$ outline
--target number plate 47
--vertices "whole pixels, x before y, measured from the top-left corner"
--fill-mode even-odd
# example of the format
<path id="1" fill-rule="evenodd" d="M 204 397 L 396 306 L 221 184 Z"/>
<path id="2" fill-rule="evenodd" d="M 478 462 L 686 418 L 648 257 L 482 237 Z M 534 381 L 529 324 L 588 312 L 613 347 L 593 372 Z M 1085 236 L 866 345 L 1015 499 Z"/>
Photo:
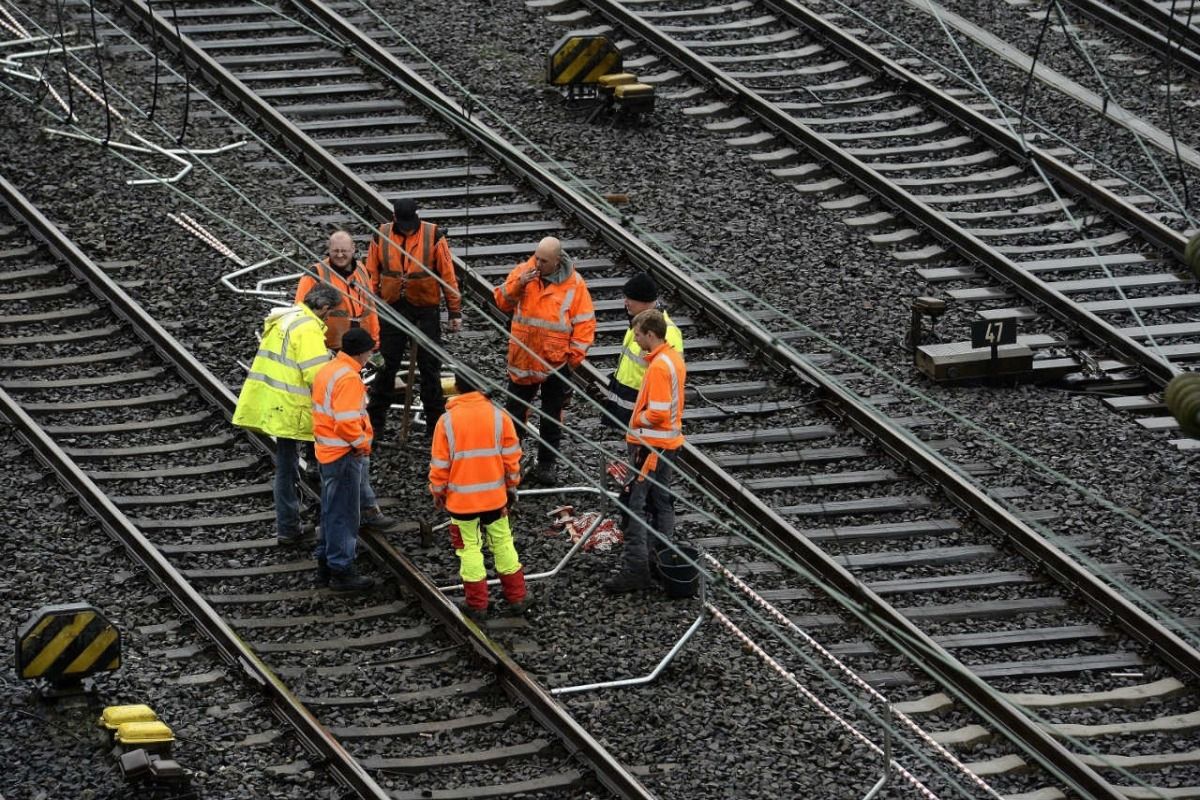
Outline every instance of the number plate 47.
<path id="1" fill-rule="evenodd" d="M 971 348 L 983 348 L 1015 343 L 1017 338 L 1017 327 L 1015 318 L 996 320 L 979 320 L 971 322 Z"/>

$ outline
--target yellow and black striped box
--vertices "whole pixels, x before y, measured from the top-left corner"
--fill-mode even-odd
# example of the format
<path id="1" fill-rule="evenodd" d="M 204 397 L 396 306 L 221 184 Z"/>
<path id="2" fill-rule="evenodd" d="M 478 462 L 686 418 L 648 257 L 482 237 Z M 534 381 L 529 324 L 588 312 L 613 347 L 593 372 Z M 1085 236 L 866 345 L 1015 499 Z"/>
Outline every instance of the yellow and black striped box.
<path id="1" fill-rule="evenodd" d="M 622 54 L 605 36 L 568 34 L 556 43 L 551 50 L 548 62 L 547 80 L 551 85 L 562 86 L 594 85 L 601 76 L 622 71 Z"/>
<path id="2" fill-rule="evenodd" d="M 75 682 L 101 671 L 113 671 L 121 666 L 121 633 L 97 609 L 86 603 L 43 606 L 34 613 L 17 629 L 16 662 L 18 675 L 24 679 L 43 679 L 57 684 Z"/>

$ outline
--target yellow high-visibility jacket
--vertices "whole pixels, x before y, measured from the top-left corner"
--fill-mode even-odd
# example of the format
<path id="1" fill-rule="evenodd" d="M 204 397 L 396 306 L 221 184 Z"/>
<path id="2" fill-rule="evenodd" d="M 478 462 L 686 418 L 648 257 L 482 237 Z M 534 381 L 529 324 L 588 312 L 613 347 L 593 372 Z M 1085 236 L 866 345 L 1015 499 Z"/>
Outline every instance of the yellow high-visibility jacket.
<path id="1" fill-rule="evenodd" d="M 268 435 L 306 441 L 313 441 L 311 387 L 318 371 L 331 358 L 325 343 L 326 325 L 304 304 L 275 309 L 267 316 L 259 349 L 240 393 L 232 424 Z"/>

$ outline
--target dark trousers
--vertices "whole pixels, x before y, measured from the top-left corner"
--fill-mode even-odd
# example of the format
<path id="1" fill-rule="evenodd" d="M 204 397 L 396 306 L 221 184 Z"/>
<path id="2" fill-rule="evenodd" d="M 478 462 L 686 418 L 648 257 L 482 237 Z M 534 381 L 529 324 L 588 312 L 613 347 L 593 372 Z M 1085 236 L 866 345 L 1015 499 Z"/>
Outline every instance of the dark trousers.
<path id="1" fill-rule="evenodd" d="M 644 480 L 638 480 L 636 476 L 630 485 L 629 504 L 633 517 L 624 533 L 624 568 L 627 572 L 643 574 L 649 572 L 650 557 L 665 546 L 663 540 L 672 540 L 675 524 L 675 511 L 670 487 L 679 450 L 662 450 L 659 454 L 656 468 L 648 473 Z M 631 461 L 640 469 L 650 451 L 637 446 L 631 454 Z M 657 531 L 658 537 L 651 533 L 651 529 Z"/>
<path id="2" fill-rule="evenodd" d="M 410 341 L 409 333 L 381 318 L 380 349 L 384 362 L 371 386 L 368 411 L 376 440 L 381 439 L 385 429 L 387 412 L 396 399 L 395 380 L 402 361 L 407 358 Z M 428 429 L 432 431 L 433 426 L 445 410 L 440 374 L 441 362 L 437 354 L 419 346 L 417 353 L 417 365 L 420 377 L 420 397 L 424 408 Z M 427 337 L 437 343 L 441 342 L 439 309 L 435 307 L 415 307 L 404 301 L 398 301 L 390 305 L 396 312 L 412 322 Z"/>
<path id="3" fill-rule="evenodd" d="M 542 401 L 542 411 L 545 417 L 539 417 L 538 422 L 541 438 L 538 448 L 538 463 L 552 464 L 556 462 L 562 439 L 561 423 L 572 392 L 571 384 L 556 372 L 552 372 L 545 382 L 534 384 L 519 384 L 509 381 L 506 410 L 513 419 L 522 437 L 527 433 L 526 423 L 532 410 L 526 404 L 532 404 L 540 390 Z"/>

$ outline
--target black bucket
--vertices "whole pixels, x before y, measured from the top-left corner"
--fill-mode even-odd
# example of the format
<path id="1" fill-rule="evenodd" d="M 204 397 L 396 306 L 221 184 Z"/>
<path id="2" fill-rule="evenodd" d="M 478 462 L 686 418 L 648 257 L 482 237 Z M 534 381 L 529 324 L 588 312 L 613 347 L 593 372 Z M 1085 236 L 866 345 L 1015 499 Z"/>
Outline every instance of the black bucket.
<path id="1" fill-rule="evenodd" d="M 689 598 L 697 596 L 699 585 L 699 572 L 695 564 L 699 555 L 697 548 L 686 545 L 677 545 L 679 552 L 671 548 L 665 548 L 657 552 L 656 561 L 657 570 L 667 595 L 672 598 Z"/>

